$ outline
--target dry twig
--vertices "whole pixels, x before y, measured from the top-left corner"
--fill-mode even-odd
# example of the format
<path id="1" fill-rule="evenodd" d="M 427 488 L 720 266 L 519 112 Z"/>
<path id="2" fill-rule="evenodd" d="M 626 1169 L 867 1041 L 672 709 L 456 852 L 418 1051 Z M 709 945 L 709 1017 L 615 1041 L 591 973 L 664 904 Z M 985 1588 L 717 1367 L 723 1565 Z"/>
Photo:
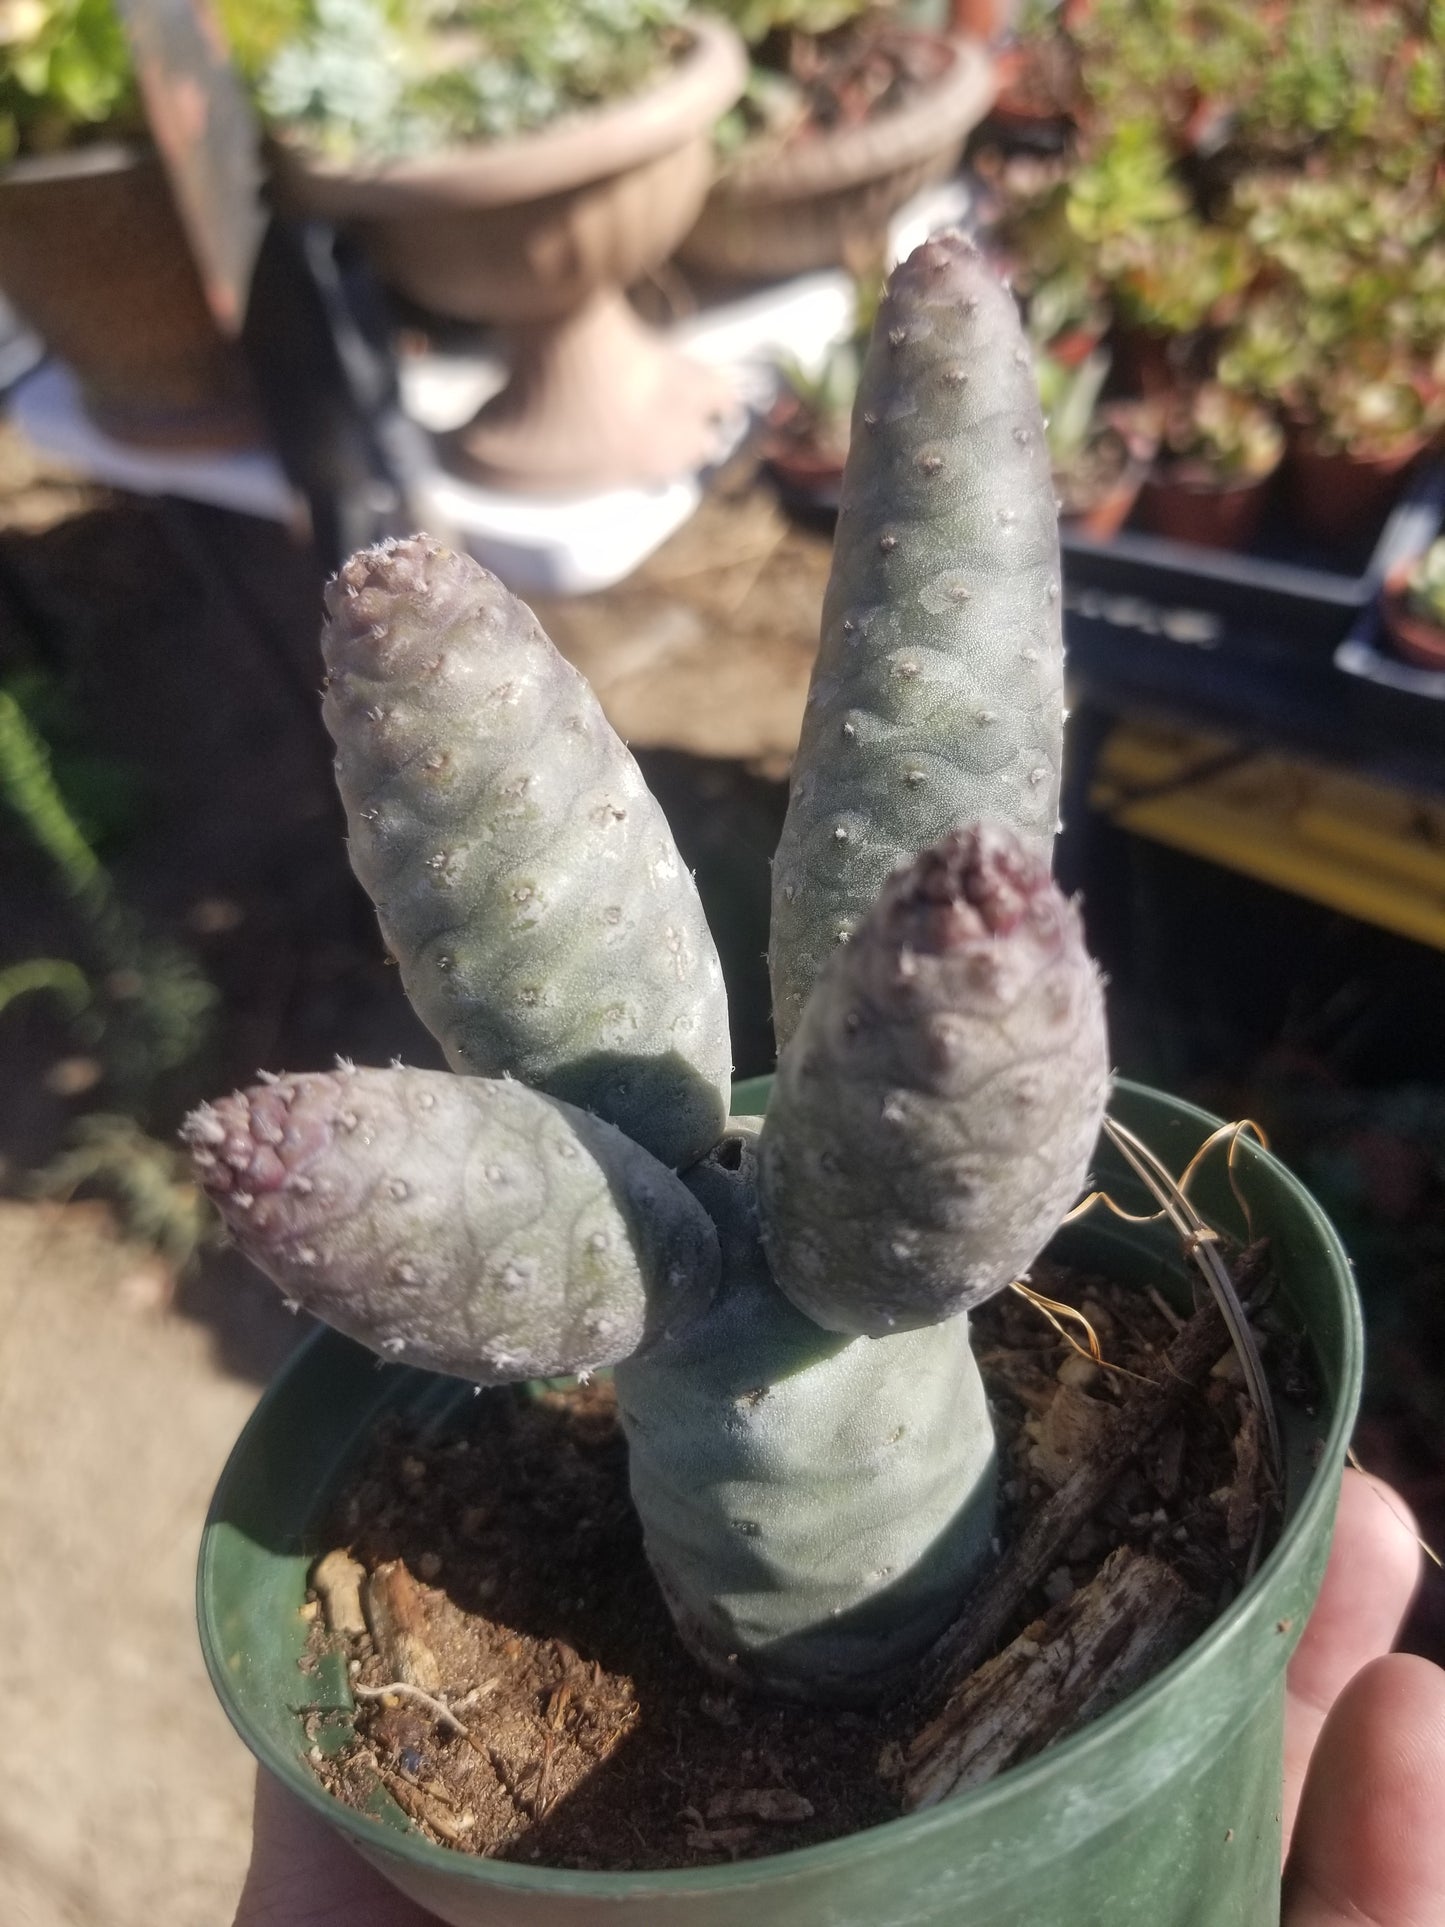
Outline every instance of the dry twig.
<path id="1" fill-rule="evenodd" d="M 1035 1515 L 980 1589 L 971 1597 L 961 1618 L 938 1640 L 922 1665 L 928 1699 L 952 1692 L 993 1651 L 1023 1601 L 1060 1560 L 1064 1550 L 1142 1448 L 1191 1391 L 1202 1385 L 1229 1341 L 1219 1309 L 1211 1302 L 1190 1319 L 1163 1355 L 1161 1383 L 1140 1387 L 1115 1411 L 1094 1455 L 1057 1489 Z"/>

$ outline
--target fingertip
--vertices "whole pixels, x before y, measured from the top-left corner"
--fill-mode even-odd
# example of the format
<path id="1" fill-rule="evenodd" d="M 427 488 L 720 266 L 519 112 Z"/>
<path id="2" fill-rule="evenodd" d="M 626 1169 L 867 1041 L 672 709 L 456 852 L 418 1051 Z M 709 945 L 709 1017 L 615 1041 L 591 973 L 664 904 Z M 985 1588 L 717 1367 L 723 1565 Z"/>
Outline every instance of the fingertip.
<path id="1" fill-rule="evenodd" d="M 1439 1822 L 1445 1807 L 1445 1672 L 1418 1656 L 1392 1653 L 1367 1664 L 1340 1694 L 1325 1721 L 1307 1774 L 1286 1881 L 1285 1927 L 1340 1927 L 1363 1920 L 1421 1923 L 1445 1919 L 1445 1829 Z"/>
<path id="2" fill-rule="evenodd" d="M 1419 1582 L 1422 1557 L 1419 1524 L 1411 1508 L 1396 1488 L 1382 1478 L 1348 1465 L 1343 1474 L 1337 1516 L 1357 1557 L 1370 1556 L 1387 1566 L 1397 1584 L 1412 1591 Z"/>
<path id="3" fill-rule="evenodd" d="M 255 1797 L 253 1857 L 232 1927 L 365 1927 L 436 1927 L 435 1919 L 398 1893 L 339 1836 L 266 1771 L 258 1771 Z"/>
<path id="4" fill-rule="evenodd" d="M 1333 1542 L 1319 1601 L 1289 1667 L 1289 1688 L 1293 1699 L 1324 1714 L 1362 1665 L 1389 1650 L 1408 1611 L 1421 1577 L 1421 1552 L 1415 1519 L 1403 1499 L 1384 1480 L 1347 1468 L 1341 1484 Z"/>

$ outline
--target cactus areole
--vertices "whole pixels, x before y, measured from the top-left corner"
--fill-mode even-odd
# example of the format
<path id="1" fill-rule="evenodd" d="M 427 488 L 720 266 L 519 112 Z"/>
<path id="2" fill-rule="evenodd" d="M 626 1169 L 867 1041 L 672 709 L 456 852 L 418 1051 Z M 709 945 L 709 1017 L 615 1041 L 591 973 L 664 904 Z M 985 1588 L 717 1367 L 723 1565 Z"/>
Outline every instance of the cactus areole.
<path id="1" fill-rule="evenodd" d="M 1061 743 L 1058 558 L 1049 464 L 1015 306 L 967 240 L 943 235 L 900 267 L 880 311 L 860 393 L 822 639 L 776 872 L 771 966 L 782 1053 L 768 1116 L 727 1125 L 728 1012 L 716 953 L 692 882 L 629 754 L 530 613 L 478 564 L 420 536 L 353 556 L 327 591 L 326 706 L 357 875 L 371 894 L 409 995 L 459 1075 L 384 1068 L 277 1078 L 195 1113 L 186 1126 L 199 1175 L 247 1254 L 299 1303 L 380 1353 L 486 1384 L 613 1366 L 647 1552 L 683 1640 L 708 1669 L 785 1695 L 865 1701 L 886 1687 L 965 1606 L 993 1532 L 994 1441 L 967 1330 L 968 1311 L 1026 1270 L 1084 1184 L 1109 1085 L 1101 993 L 1074 914 L 1048 876 Z"/>

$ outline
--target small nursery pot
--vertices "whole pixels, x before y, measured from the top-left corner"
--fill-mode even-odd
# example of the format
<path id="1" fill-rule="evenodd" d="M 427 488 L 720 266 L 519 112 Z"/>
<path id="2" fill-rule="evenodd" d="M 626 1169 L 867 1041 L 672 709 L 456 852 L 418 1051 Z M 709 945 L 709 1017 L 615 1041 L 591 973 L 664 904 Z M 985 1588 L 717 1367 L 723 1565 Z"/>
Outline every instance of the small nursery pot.
<path id="1" fill-rule="evenodd" d="M 1228 486 L 1196 484 L 1165 468 L 1145 479 L 1137 501 L 1141 523 L 1150 531 L 1170 539 L 1212 549 L 1241 550 L 1249 547 L 1262 521 L 1273 480 L 1273 474 Z"/>
<path id="2" fill-rule="evenodd" d="M 377 1362 L 353 1342 L 322 1332 L 298 1353 L 265 1395 L 224 1472 L 203 1537 L 198 1582 L 201 1639 L 214 1685 L 230 1717 L 259 1760 L 405 1893 L 455 1927 L 890 1927 L 1058 1927 L 1108 1919 L 1116 1927 L 1266 1927 L 1278 1917 L 1284 1668 L 1315 1601 L 1331 1535 L 1340 1473 L 1360 1387 L 1362 1339 L 1349 1263 L 1330 1225 L 1302 1185 L 1264 1150 L 1241 1141 L 1233 1175 L 1254 1235 L 1270 1237 L 1283 1301 L 1307 1335 L 1320 1389 L 1317 1411 L 1282 1410 L 1286 1460 L 1283 1529 L 1252 1582 L 1188 1651 L 1122 1705 L 1041 1755 L 954 1801 L 823 1845 L 727 1866 L 643 1874 L 584 1873 L 462 1856 L 424 1839 L 389 1801 L 364 1816 L 332 1799 L 309 1772 L 298 1703 L 325 1703 L 343 1732 L 349 1706 L 345 1674 L 299 1676 L 307 1632 L 300 1610 L 317 1542 L 311 1532 L 375 1423 L 386 1413 L 441 1423 L 471 1394 L 456 1382 Z M 1178 1241 L 1156 1226 L 1129 1226 L 1102 1213 L 1061 1233 L 1058 1253 L 1136 1284 L 1188 1292 Z M 1113 1112 L 1179 1173 L 1216 1124 L 1202 1112 L 1138 1087 L 1119 1086 Z M 1242 1215 L 1220 1157 L 1208 1160 L 1191 1195 L 1211 1222 L 1243 1235 Z M 1096 1178 L 1131 1209 L 1145 1201 L 1116 1154 L 1101 1144 Z M 758 1079 L 734 1093 L 739 1113 L 762 1110 L 768 1082 Z"/>
<path id="3" fill-rule="evenodd" d="M 1417 558 L 1408 558 L 1391 571 L 1381 591 L 1381 611 L 1385 630 L 1396 653 L 1404 660 L 1416 666 L 1435 671 L 1445 670 L 1445 626 L 1412 612 L 1407 599 L 1408 578 Z"/>
<path id="4" fill-rule="evenodd" d="M 1284 470 L 1286 493 L 1291 510 L 1303 528 L 1323 543 L 1359 543 L 1373 538 L 1408 474 L 1425 449 L 1428 439 L 1422 435 L 1379 455 L 1342 450 L 1321 451 L 1303 429 L 1290 434 Z"/>

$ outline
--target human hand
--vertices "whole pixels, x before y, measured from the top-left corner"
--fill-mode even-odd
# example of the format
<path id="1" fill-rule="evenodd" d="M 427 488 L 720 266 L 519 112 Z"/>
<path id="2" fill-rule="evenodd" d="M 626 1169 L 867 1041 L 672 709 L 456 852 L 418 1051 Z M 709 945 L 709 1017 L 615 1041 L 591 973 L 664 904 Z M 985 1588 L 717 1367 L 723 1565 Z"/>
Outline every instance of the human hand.
<path id="1" fill-rule="evenodd" d="M 1445 1672 L 1418 1657 L 1389 1653 L 1418 1580 L 1419 1550 L 1402 1501 L 1383 1483 L 1346 1471 L 1331 1558 L 1318 1605 L 1289 1669 L 1283 1810 L 1288 1857 L 1283 1927 L 1441 1927 L 1445 1908 Z M 264 1773 L 257 1787 L 254 1854 L 234 1927 L 435 1927 L 434 1918 L 405 1899 Z"/>
<path id="2" fill-rule="evenodd" d="M 1439 1927 L 1445 1920 L 1445 1672 L 1418 1656 L 1389 1653 L 1419 1580 L 1420 1556 L 1411 1521 L 1401 1499 L 1384 1482 L 1346 1471 L 1332 1551 L 1319 1602 L 1289 1668 L 1284 1821 L 1288 1854 L 1283 1927 Z"/>

